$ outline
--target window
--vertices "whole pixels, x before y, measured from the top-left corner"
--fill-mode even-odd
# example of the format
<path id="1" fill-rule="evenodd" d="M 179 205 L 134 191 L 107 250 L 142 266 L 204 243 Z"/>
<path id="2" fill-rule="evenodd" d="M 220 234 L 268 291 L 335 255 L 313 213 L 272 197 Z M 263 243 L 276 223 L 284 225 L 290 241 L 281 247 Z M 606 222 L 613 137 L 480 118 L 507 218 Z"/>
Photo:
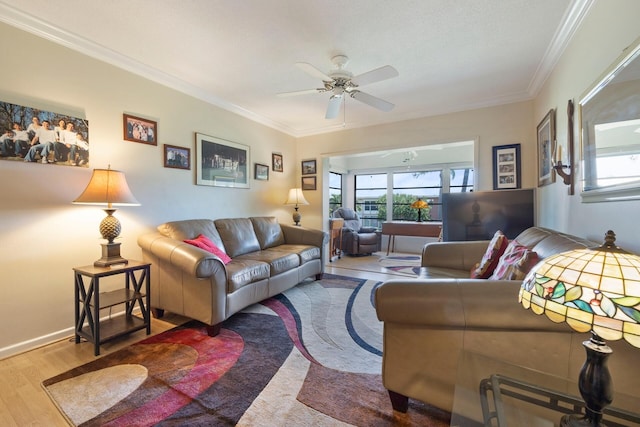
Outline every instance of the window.
<path id="1" fill-rule="evenodd" d="M 427 221 L 442 221 L 442 194 L 450 192 L 455 193 L 473 191 L 474 183 L 474 170 L 470 167 L 451 167 L 445 164 L 442 169 L 411 171 L 355 175 L 355 208 L 363 220 L 363 225 L 381 228 L 382 222 L 394 220 L 417 221 L 419 216 L 418 209 L 411 208 L 411 204 L 419 198 L 428 203 L 428 208 L 420 210 L 420 219 Z M 391 204 L 386 202 L 391 197 Z"/>
<path id="2" fill-rule="evenodd" d="M 342 205 L 342 174 L 333 172 L 329 172 L 329 192 L 330 196 L 329 207 L 331 213 L 336 209 Z"/>

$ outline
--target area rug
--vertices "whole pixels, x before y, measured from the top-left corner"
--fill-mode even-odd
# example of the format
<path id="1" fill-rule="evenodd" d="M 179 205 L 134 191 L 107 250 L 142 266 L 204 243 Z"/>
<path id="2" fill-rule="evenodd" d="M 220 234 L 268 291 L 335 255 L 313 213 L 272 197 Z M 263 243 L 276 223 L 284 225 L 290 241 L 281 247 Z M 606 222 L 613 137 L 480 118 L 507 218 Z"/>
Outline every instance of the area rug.
<path id="1" fill-rule="evenodd" d="M 349 426 L 449 426 L 450 414 L 428 405 L 411 400 L 407 414 L 394 412 L 381 381 L 382 324 L 376 319 L 372 296 L 379 282 L 325 274 L 321 281 L 308 280 L 282 294 L 251 307 L 225 321 L 219 337 L 209 337 L 201 324 L 192 321 L 44 381 L 43 386 L 70 424 L 76 426 Z"/>
<path id="2" fill-rule="evenodd" d="M 389 272 L 412 277 L 416 277 L 419 275 L 421 266 L 421 257 L 417 255 L 391 255 L 380 258 L 378 261 L 383 270 L 387 270 Z"/>

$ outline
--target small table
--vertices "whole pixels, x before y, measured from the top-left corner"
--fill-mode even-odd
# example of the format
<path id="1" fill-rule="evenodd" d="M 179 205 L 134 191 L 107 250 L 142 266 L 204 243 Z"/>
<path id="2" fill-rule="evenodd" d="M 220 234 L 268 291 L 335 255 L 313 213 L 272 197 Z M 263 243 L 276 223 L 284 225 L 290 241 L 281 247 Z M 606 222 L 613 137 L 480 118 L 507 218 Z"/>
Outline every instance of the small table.
<path id="1" fill-rule="evenodd" d="M 382 235 L 389 235 L 386 255 L 389 255 L 389 250 L 394 251 L 395 249 L 395 235 L 407 236 L 428 237 L 439 237 L 441 232 L 442 226 L 442 222 L 422 222 L 400 221 L 382 222 Z"/>
<path id="2" fill-rule="evenodd" d="M 563 414 L 584 413 L 584 403 L 578 392 L 577 380 L 560 377 L 520 366 L 515 365 L 473 352 L 463 351 L 460 356 L 451 422 L 451 426 L 463 426 L 472 424 L 490 427 L 509 427 L 529 425 L 542 426 L 557 426 Z M 605 408 L 603 420 L 608 427 L 619 427 L 640 424 L 640 416 L 625 408 L 640 408 L 640 399 L 620 393 L 614 393 L 613 406 Z"/>
<path id="3" fill-rule="evenodd" d="M 338 218 L 330 219 L 330 239 L 329 258 L 329 262 L 332 262 L 332 258 L 337 255 L 340 260 L 342 252 L 342 238 L 344 223 L 344 219 Z"/>
<path id="4" fill-rule="evenodd" d="M 93 265 L 73 268 L 74 272 L 75 322 L 75 342 L 80 344 L 81 336 L 94 344 L 94 353 L 97 357 L 100 352 L 100 344 L 117 337 L 145 328 L 148 336 L 151 332 L 150 305 L 150 263 L 129 260 L 128 264 L 108 267 L 97 267 Z M 115 275 L 124 275 L 124 285 L 121 289 L 100 293 L 100 279 Z M 118 316 L 105 320 L 100 321 L 100 310 L 116 306 L 124 303 L 125 309 L 124 315 Z M 143 318 L 131 314 L 136 304 L 139 306 Z M 89 283 L 85 284 L 85 278 L 90 279 Z"/>

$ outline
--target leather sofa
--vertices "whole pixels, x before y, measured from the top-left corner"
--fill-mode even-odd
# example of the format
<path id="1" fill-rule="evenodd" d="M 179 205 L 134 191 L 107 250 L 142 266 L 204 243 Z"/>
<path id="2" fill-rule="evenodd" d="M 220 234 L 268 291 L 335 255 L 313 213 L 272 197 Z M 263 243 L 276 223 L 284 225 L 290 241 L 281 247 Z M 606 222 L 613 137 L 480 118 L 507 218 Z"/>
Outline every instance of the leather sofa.
<path id="1" fill-rule="evenodd" d="M 139 236 L 138 241 L 144 261 L 151 263 L 151 310 L 155 317 L 162 317 L 165 310 L 200 321 L 207 325 L 209 334 L 213 337 L 219 333 L 221 322 L 248 306 L 289 289 L 309 277 L 321 278 L 324 271 L 324 246 L 329 239 L 326 232 L 278 223 L 274 217 L 252 217 L 227 219 L 197 219 L 168 222 L 157 227 L 157 231 Z M 202 234 L 232 259 L 226 266 L 221 258 L 208 251 L 189 244 L 185 240 L 194 239 Z"/>
<path id="2" fill-rule="evenodd" d="M 344 220 L 344 224 L 342 234 L 342 242 L 341 251 L 350 255 L 370 255 L 374 252 L 379 251 L 381 247 L 381 234 L 377 232 L 376 227 L 366 227 L 362 225 L 362 221 L 357 212 L 350 208 L 340 207 L 334 211 L 333 218 L 340 218 Z"/>
<path id="3" fill-rule="evenodd" d="M 577 379 L 580 370 L 586 359 L 586 353 L 582 343 L 591 336 L 575 332 L 565 323 L 554 323 L 544 315 L 537 315 L 521 306 L 517 298 L 522 281 L 470 279 L 470 271 L 482 257 L 488 245 L 489 241 L 470 241 L 466 242 L 436 242 L 425 245 L 422 252 L 421 273 L 418 279 L 389 280 L 376 289 L 375 302 L 378 319 L 384 322 L 382 379 L 384 387 L 388 390 L 394 409 L 406 413 L 409 398 L 425 402 L 448 411 L 452 411 L 460 359 L 464 352 L 474 352 L 489 358 L 566 378 Z M 615 391 L 637 397 L 640 392 L 640 376 L 635 373 L 640 357 L 640 350 L 622 340 L 606 342 L 614 350 L 608 361 Z M 515 238 L 520 243 L 534 250 L 540 259 L 575 248 L 593 247 L 601 244 L 540 227 L 531 227 Z"/>

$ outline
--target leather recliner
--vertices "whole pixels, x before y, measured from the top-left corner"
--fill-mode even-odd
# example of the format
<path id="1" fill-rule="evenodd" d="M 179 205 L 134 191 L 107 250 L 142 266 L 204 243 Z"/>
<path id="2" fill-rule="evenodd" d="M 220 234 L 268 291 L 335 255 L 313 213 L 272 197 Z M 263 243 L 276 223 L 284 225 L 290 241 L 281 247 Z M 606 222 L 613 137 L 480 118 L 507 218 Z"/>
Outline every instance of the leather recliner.
<path id="1" fill-rule="evenodd" d="M 340 218 L 344 219 L 344 226 L 342 232 L 342 250 L 345 254 L 354 255 L 370 255 L 374 252 L 379 251 L 381 246 L 381 235 L 377 232 L 375 227 L 363 227 L 362 222 L 357 212 L 351 208 L 340 207 L 334 211 L 333 218 Z"/>

